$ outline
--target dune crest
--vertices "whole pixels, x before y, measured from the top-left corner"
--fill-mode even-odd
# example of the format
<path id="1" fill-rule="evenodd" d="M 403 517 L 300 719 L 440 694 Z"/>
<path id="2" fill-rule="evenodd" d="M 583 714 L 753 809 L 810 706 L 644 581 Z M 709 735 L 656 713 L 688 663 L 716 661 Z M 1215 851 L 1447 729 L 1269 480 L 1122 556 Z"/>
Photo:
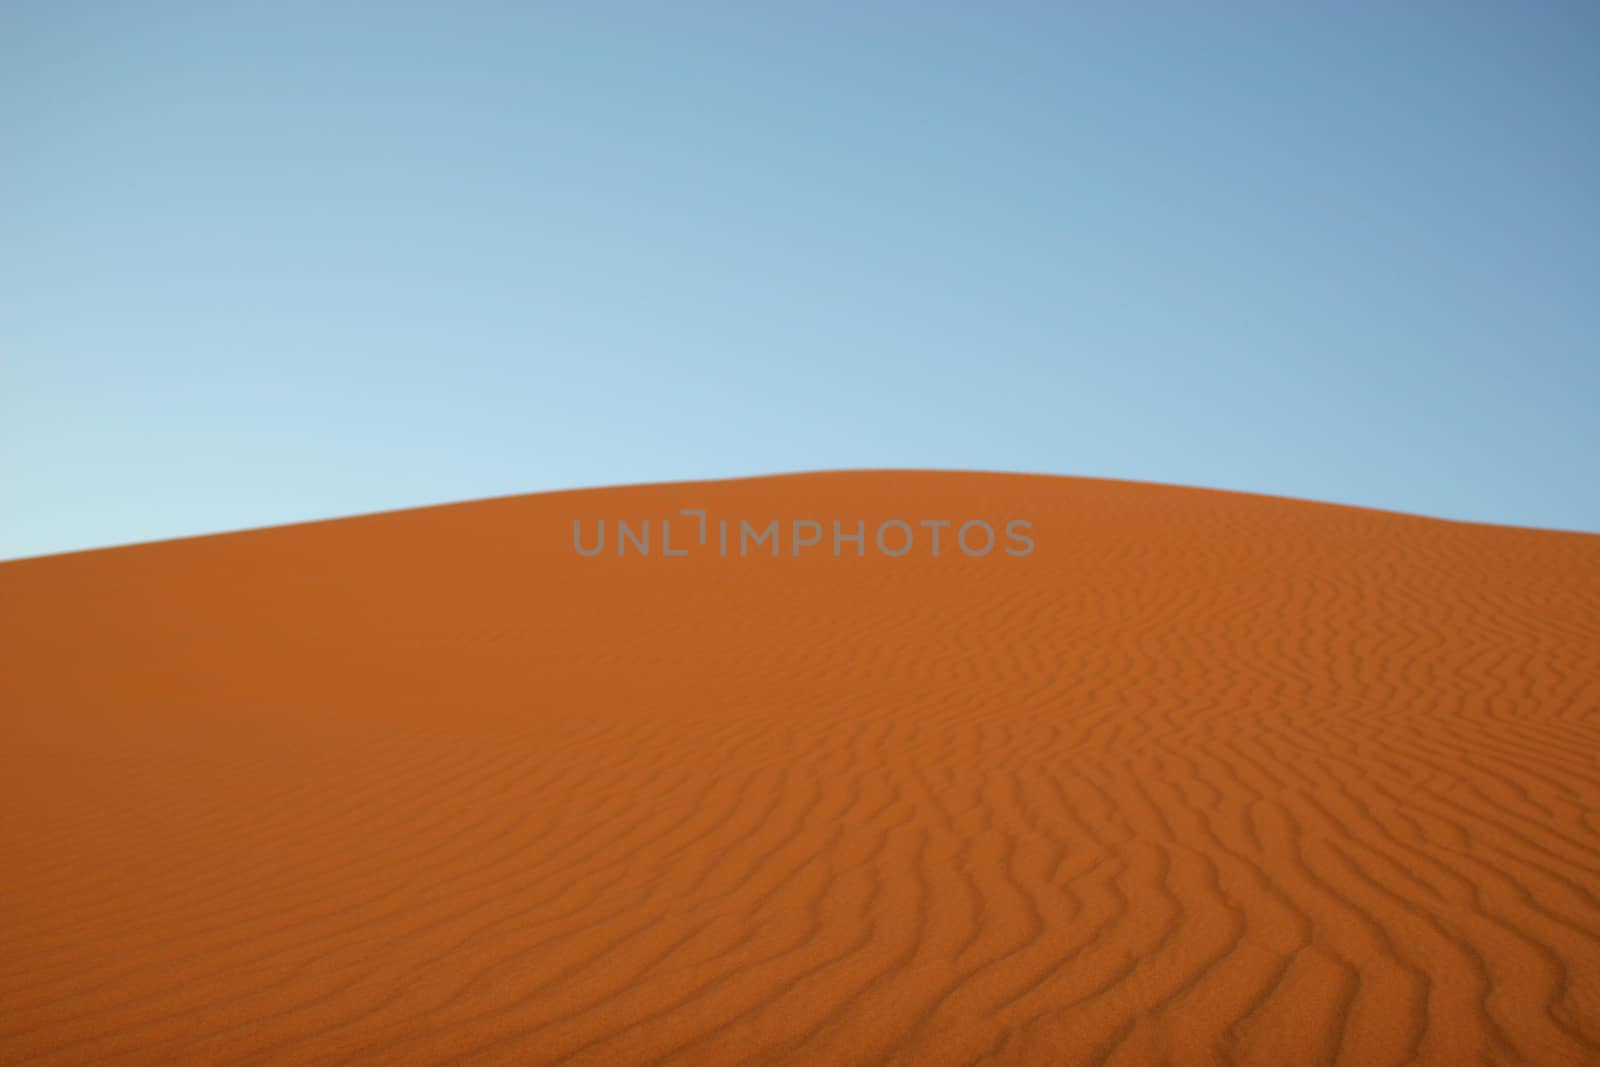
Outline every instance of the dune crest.
<path id="1" fill-rule="evenodd" d="M 857 472 L 544 494 L 0 564 L 0 1064 L 666 1064 L 1431 1065 L 1600 1063 L 1600 536 L 1462 524 L 1276 498 L 1084 479 L 924 472 Z M 580 556 L 573 522 L 650 518 L 688 508 L 751 521 L 1030 520 L 1030 554 Z"/>

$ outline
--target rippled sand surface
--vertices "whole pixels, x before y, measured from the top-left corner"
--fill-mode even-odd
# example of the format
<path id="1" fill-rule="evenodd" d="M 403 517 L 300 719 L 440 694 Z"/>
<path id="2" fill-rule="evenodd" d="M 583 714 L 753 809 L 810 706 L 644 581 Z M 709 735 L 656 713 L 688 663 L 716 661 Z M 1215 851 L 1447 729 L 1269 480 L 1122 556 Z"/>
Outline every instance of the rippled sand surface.
<path id="1" fill-rule="evenodd" d="M 0 1061 L 8 1064 L 1137 1065 L 1600 1064 L 1600 537 L 1461 524 L 1297 501 L 1107 481 L 983 474 L 860 472 L 547 494 L 0 564 Z M 571 522 L 672 517 L 683 507 L 737 520 L 1030 519 L 1033 555 L 834 558 L 829 546 L 779 558 L 577 556 Z"/>

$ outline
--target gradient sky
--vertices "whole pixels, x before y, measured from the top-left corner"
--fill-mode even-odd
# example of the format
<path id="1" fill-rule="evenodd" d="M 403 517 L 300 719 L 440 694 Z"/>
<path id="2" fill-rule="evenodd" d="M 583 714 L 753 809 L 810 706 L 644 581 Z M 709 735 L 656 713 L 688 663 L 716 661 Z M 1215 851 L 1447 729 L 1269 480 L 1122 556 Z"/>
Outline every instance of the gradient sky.
<path id="1" fill-rule="evenodd" d="M 944 467 L 1044 471 L 1233 488 L 1495 522 L 1600 531 L 1600 6 L 1588 3 L 1282 5 L 804 4 L 568 4 L 90 3 L 13 1 L 0 6 L 0 558 L 561 487 L 845 467 Z"/>

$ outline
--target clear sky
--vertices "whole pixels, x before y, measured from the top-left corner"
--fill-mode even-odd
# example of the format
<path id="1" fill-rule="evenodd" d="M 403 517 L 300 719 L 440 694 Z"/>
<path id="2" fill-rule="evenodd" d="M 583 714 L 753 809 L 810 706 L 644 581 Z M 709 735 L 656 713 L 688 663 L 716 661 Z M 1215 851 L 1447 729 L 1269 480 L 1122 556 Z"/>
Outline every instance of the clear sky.
<path id="1" fill-rule="evenodd" d="M 1495 522 L 1600 531 L 1600 5 L 1591 3 L 1113 4 L 102 3 L 16 0 L 0 5 L 0 558 L 494 495 L 576 486 L 846 467 L 942 467 L 1038 471 L 1225 487 Z"/>

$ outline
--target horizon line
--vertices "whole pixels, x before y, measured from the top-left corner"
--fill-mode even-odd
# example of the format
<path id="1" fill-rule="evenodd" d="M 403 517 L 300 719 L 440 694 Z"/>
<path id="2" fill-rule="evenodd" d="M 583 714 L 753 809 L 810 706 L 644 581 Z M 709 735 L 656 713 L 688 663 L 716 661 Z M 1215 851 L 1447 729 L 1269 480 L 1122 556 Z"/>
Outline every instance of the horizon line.
<path id="1" fill-rule="evenodd" d="M 0 565 L 217 537 L 230 536 L 531 497 L 615 491 L 638 488 L 684 486 L 835 475 L 872 474 L 945 474 L 1085 481 L 1260 498 L 1390 515 L 1433 522 L 1479 527 L 1593 537 L 1600 536 L 1600 531 L 1458 518 L 1357 503 L 1220 486 L 1043 471 L 937 467 L 841 467 L 774 471 L 754 474 L 680 478 L 533 489 L 352 512 L 111 543 L 17 556 L 0 556 Z"/>

